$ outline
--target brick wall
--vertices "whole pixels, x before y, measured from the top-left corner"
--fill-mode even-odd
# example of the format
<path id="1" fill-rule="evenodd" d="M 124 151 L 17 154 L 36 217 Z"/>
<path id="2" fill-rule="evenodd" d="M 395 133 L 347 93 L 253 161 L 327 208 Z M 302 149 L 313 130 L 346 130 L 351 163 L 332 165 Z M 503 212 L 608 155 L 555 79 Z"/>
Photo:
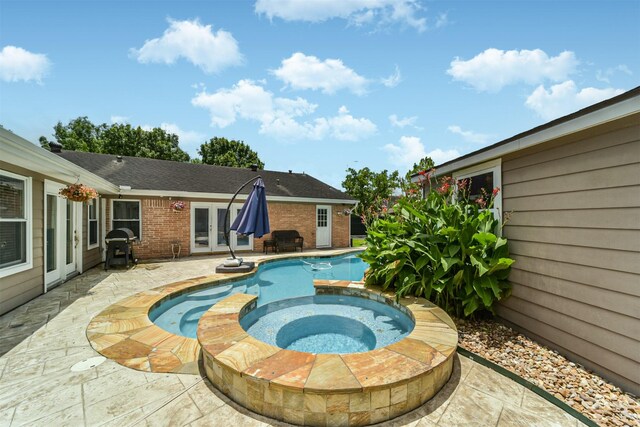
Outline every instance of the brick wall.
<path id="1" fill-rule="evenodd" d="M 183 211 L 177 212 L 170 208 L 171 201 L 165 198 L 160 199 L 150 198 L 141 198 L 142 238 L 140 242 L 135 243 L 133 248 L 136 257 L 141 259 L 172 258 L 171 244 L 178 241 L 181 245 L 181 251 L 180 256 L 186 256 L 190 254 L 190 204 L 188 200 Z M 107 234 L 111 229 L 111 204 L 110 201 L 107 205 Z"/>
<path id="2" fill-rule="evenodd" d="M 181 242 L 181 257 L 190 255 L 190 240 L 191 202 L 196 200 L 180 199 L 186 202 L 184 210 L 180 212 L 171 211 L 170 205 L 171 201 L 166 198 L 140 198 L 142 219 L 142 240 L 134 245 L 135 256 L 141 259 L 168 258 L 172 257 L 171 242 Z M 304 238 L 304 249 L 312 249 L 316 247 L 316 204 L 308 203 L 269 202 L 268 206 L 271 230 L 279 230 L 296 229 Z M 344 210 L 349 206 L 335 205 L 332 208 L 332 247 L 348 247 L 350 242 L 349 229 L 349 215 L 343 215 Z M 107 232 L 111 230 L 111 203 L 107 202 L 106 225 Z M 254 239 L 254 252 L 262 252 L 264 238 Z M 209 202 L 204 200 L 197 200 L 199 202 Z"/>

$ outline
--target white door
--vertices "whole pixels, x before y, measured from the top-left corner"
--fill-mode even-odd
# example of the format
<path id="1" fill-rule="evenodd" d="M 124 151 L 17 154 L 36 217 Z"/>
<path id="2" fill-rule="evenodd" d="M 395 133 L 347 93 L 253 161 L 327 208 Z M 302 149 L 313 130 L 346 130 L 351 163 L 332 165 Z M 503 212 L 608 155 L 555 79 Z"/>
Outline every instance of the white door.
<path id="1" fill-rule="evenodd" d="M 224 236 L 225 225 L 224 220 L 227 208 L 227 204 L 215 203 L 203 203 L 195 202 L 191 204 L 191 252 L 196 253 L 221 252 L 228 250 L 228 246 Z M 234 250 L 251 250 L 253 247 L 253 238 L 249 236 L 240 236 L 231 230 L 230 235 L 231 245 Z M 227 220 L 227 226 L 235 219 L 241 208 L 242 204 L 234 204 L 231 209 L 229 217 Z"/>
<path id="2" fill-rule="evenodd" d="M 316 208 L 316 248 L 331 247 L 331 206 L 318 205 Z"/>
<path id="3" fill-rule="evenodd" d="M 45 213 L 44 224 L 45 262 L 45 292 L 61 283 L 70 275 L 75 274 L 78 270 L 78 261 L 81 248 L 79 244 L 81 240 L 79 225 L 81 216 L 78 212 L 82 204 L 70 201 L 59 196 L 59 192 L 63 185 L 45 180 L 45 188 L 44 209 Z"/>

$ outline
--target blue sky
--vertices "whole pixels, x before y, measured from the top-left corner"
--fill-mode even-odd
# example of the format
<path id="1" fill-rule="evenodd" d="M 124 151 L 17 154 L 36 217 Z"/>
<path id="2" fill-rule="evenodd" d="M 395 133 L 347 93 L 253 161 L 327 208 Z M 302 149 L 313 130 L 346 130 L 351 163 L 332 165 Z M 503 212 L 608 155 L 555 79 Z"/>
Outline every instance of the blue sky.
<path id="1" fill-rule="evenodd" d="M 124 121 L 136 126 L 162 126 L 180 136 L 181 146 L 193 156 L 201 143 L 214 136 L 243 140 L 258 152 L 267 169 L 303 171 L 339 188 L 347 167 L 398 170 L 404 174 L 414 161 L 427 154 L 439 163 L 498 141 L 637 86 L 640 74 L 640 1 L 465 1 L 374 0 L 140 1 L 0 1 L 0 124 L 35 143 L 40 135 L 51 136 L 53 125 L 86 115 L 95 123 Z"/>

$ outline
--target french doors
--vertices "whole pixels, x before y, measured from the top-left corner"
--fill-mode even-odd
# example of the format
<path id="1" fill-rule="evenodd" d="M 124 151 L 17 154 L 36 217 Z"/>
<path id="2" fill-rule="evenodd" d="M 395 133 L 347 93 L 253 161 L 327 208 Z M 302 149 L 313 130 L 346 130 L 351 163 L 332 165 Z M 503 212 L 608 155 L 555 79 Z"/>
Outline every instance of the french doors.
<path id="1" fill-rule="evenodd" d="M 229 249 L 225 240 L 224 235 L 225 226 L 224 221 L 227 208 L 227 204 L 219 203 L 213 203 L 191 202 L 191 253 L 223 252 Z M 233 250 L 253 250 L 253 236 L 242 236 L 231 230 L 229 236 Z M 227 220 L 227 227 L 235 220 L 242 206 L 241 204 L 233 204 L 231 208 L 229 217 Z"/>
<path id="2" fill-rule="evenodd" d="M 69 276 L 80 270 L 81 242 L 81 234 L 82 204 L 78 202 L 73 202 L 58 195 L 63 185 L 55 182 L 45 181 L 44 208 L 44 235 L 45 257 L 44 261 L 45 273 L 45 292 L 63 282 Z"/>

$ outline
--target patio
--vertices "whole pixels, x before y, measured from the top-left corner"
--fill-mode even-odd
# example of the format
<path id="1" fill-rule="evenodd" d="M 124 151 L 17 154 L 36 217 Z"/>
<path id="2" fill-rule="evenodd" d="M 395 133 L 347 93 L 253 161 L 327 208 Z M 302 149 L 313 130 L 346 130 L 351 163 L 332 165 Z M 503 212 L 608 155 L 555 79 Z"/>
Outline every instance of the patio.
<path id="1" fill-rule="evenodd" d="M 140 372 L 120 365 L 109 359 L 93 368 L 79 370 L 77 363 L 99 355 L 90 345 L 86 337 L 86 328 L 91 319 L 110 304 L 141 291 L 196 276 L 211 274 L 224 257 L 192 257 L 186 259 L 139 265 L 127 271 L 92 269 L 28 303 L 0 317 L 0 425 L 84 425 L 88 426 L 191 425 L 287 425 L 251 413 L 232 402 L 218 391 L 201 375 Z M 452 377 L 441 392 L 423 406 L 386 424 L 419 426 L 476 425 L 490 426 L 543 425 L 579 426 L 583 424 L 515 382 L 462 356 L 456 356 Z"/>

